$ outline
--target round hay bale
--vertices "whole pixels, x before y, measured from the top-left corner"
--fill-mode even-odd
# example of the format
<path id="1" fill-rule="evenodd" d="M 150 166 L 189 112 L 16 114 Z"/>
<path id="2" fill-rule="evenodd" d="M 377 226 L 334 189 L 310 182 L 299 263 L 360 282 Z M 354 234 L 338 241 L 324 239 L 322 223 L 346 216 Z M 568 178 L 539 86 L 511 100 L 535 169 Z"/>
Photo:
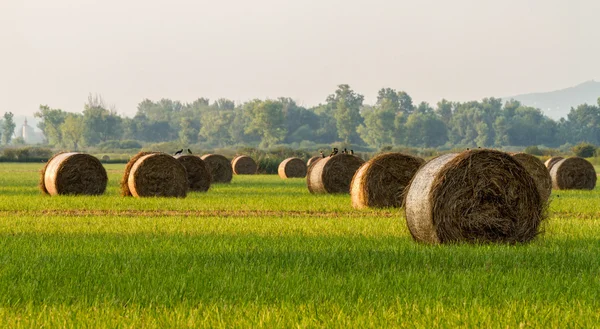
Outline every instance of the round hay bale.
<path id="1" fill-rule="evenodd" d="M 123 196 L 133 196 L 129 188 L 128 180 L 130 175 L 131 170 L 133 166 L 137 161 L 137 160 L 146 155 L 157 153 L 155 152 L 146 152 L 142 151 L 133 156 L 128 162 L 125 169 L 124 173 L 120 182 L 120 188 L 122 197 Z"/>
<path id="2" fill-rule="evenodd" d="M 142 156 L 135 162 L 131 168 L 128 179 L 129 192 L 136 197 L 186 197 L 188 188 L 188 182 L 186 169 L 179 161 L 172 156 L 164 153 L 153 153 Z"/>
<path id="3" fill-rule="evenodd" d="M 206 192 L 210 188 L 211 180 L 211 175 L 207 166 L 203 160 L 199 157 L 194 155 L 186 154 L 181 154 L 174 157 L 185 167 L 187 174 L 188 182 L 188 186 L 190 191 L 201 192 Z"/>
<path id="4" fill-rule="evenodd" d="M 44 194 L 53 195 L 100 195 L 104 193 L 106 189 L 108 178 L 106 171 L 98 159 L 88 154 L 73 152 L 67 153 L 63 152 L 55 155 L 47 162 L 41 172 L 40 189 Z"/>
<path id="5" fill-rule="evenodd" d="M 256 174 L 258 167 L 256 163 L 252 158 L 248 156 L 241 155 L 234 158 L 231 163 L 232 168 L 234 174 L 239 175 L 249 175 Z"/>
<path id="6" fill-rule="evenodd" d="M 536 157 L 532 155 L 525 153 L 512 153 L 512 157 L 519 161 L 522 166 L 530 173 L 535 182 L 541 197 L 545 203 L 549 198 L 552 190 L 552 180 L 548 170 L 542 161 Z"/>
<path id="7" fill-rule="evenodd" d="M 314 156 L 312 157 L 308 160 L 306 164 L 307 168 L 311 166 L 314 163 L 319 160 L 323 158 L 322 156 Z"/>
<path id="8" fill-rule="evenodd" d="M 548 171 L 550 171 L 555 164 L 560 161 L 564 159 L 563 157 L 557 156 L 556 157 L 552 157 L 550 158 L 544 163 Z"/>
<path id="9" fill-rule="evenodd" d="M 307 167 L 303 160 L 296 158 L 289 158 L 281 162 L 278 168 L 278 173 L 280 177 L 284 179 L 289 178 L 305 178 L 307 171 Z"/>
<path id="10" fill-rule="evenodd" d="M 521 243 L 530 241 L 538 235 L 540 225 L 545 218 L 547 205 L 539 194 L 533 178 L 519 162 L 508 154 L 498 151 L 481 149 L 443 155 L 430 161 L 419 169 L 412 181 L 405 199 L 405 211 L 408 227 L 414 239 L 420 242 L 431 243 L 452 243 L 459 242 L 482 243 L 494 242 L 501 243 Z"/>
<path id="11" fill-rule="evenodd" d="M 110 161 L 110 157 L 107 155 L 103 155 L 101 158 L 102 161 Z"/>
<path id="12" fill-rule="evenodd" d="M 339 154 L 334 156 L 324 158 L 311 165 L 307 179 L 307 184 L 308 188 L 311 193 L 350 193 L 350 184 L 355 173 L 364 162 L 361 158 L 347 154 Z"/>
<path id="13" fill-rule="evenodd" d="M 401 207 L 403 202 L 404 191 L 421 165 L 425 163 L 423 159 L 399 153 L 387 153 L 376 156 L 362 165 L 353 177 L 350 194 L 351 194 L 352 206 L 357 209 L 372 207 Z"/>
<path id="14" fill-rule="evenodd" d="M 230 183 L 232 179 L 232 168 L 231 164 L 229 160 L 223 156 L 218 154 L 205 154 L 201 158 L 207 166 L 211 175 L 211 183 Z"/>
<path id="15" fill-rule="evenodd" d="M 595 170 L 592 164 L 583 158 L 577 157 L 573 157 L 561 160 L 553 165 L 549 175 L 552 177 L 552 185 L 554 189 L 562 190 L 569 189 L 584 189 L 591 190 L 595 188 L 597 178 Z"/>

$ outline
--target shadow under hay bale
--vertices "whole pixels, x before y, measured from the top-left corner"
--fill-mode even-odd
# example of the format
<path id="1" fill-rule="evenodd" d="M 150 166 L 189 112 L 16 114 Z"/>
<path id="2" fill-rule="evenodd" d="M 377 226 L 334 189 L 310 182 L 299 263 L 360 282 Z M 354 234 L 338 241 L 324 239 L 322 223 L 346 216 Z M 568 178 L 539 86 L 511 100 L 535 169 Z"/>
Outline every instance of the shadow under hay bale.
<path id="1" fill-rule="evenodd" d="M 190 191 L 199 192 L 205 192 L 209 190 L 211 183 L 211 175 L 207 166 L 203 160 L 199 157 L 195 155 L 185 154 L 181 154 L 174 157 L 185 167 L 187 174 L 188 182 L 188 186 Z"/>
<path id="2" fill-rule="evenodd" d="M 592 164 L 583 158 L 577 157 L 571 157 L 573 158 L 564 159 L 554 164 L 550 171 L 550 175 L 552 178 L 552 188 L 560 190 L 571 189 L 592 190 L 596 187 L 597 176 L 595 170 Z"/>
<path id="3" fill-rule="evenodd" d="M 314 156 L 312 157 L 308 160 L 306 164 L 307 168 L 309 167 L 317 161 L 323 158 L 322 156 Z"/>
<path id="4" fill-rule="evenodd" d="M 520 162 L 530 174 L 536 183 L 539 192 L 542 199 L 545 203 L 549 198 L 551 194 L 552 188 L 552 180 L 548 170 L 544 163 L 536 157 L 532 155 L 525 153 L 515 153 L 510 155 L 514 158 Z"/>
<path id="5" fill-rule="evenodd" d="M 42 170 L 39 187 L 44 194 L 51 195 L 100 195 L 105 192 L 108 180 L 106 170 L 98 159 L 88 154 L 74 152 L 68 153 L 63 152 L 55 155 L 48 161 Z"/>
<path id="6" fill-rule="evenodd" d="M 460 153 L 446 154 L 432 160 L 420 168 L 412 181 L 405 198 L 405 211 L 408 227 L 415 240 L 426 243 L 454 243 L 459 242 L 482 243 L 522 243 L 530 241 L 538 235 L 540 226 L 546 215 L 547 203 L 542 200 L 532 177 L 518 161 L 506 153 L 490 150 L 473 150 Z"/>
<path id="7" fill-rule="evenodd" d="M 131 170 L 133 166 L 137 161 L 137 160 L 146 155 L 151 154 L 158 153 L 156 152 L 146 152 L 142 151 L 133 156 L 126 165 L 124 173 L 120 182 L 120 187 L 121 195 L 124 196 L 133 196 L 129 188 L 128 180 L 130 175 Z"/>
<path id="8" fill-rule="evenodd" d="M 205 163 L 211 175 L 211 183 L 231 183 L 233 173 L 231 163 L 229 160 L 222 155 L 216 154 L 207 154 L 200 157 Z"/>
<path id="9" fill-rule="evenodd" d="M 340 154 L 333 156 L 324 158 L 311 165 L 307 179 L 307 186 L 310 192 L 315 194 L 320 193 L 350 193 L 350 184 L 355 173 L 365 161 L 356 156 L 347 154 Z"/>
<path id="10" fill-rule="evenodd" d="M 234 174 L 239 175 L 251 175 L 256 174 L 258 167 L 256 163 L 252 158 L 248 156 L 241 155 L 234 158 L 231 163 L 232 168 Z"/>
<path id="11" fill-rule="evenodd" d="M 138 158 L 130 169 L 129 176 L 127 180 L 130 193 L 135 197 L 186 197 L 188 189 L 187 173 L 184 166 L 176 159 L 172 156 L 164 153 L 151 153 Z"/>
<path id="12" fill-rule="evenodd" d="M 289 158 L 280 163 L 278 170 L 278 174 L 282 179 L 291 178 L 302 178 L 306 176 L 307 171 L 307 167 L 303 160 L 296 158 Z"/>
<path id="13" fill-rule="evenodd" d="M 351 184 L 351 194 L 352 206 L 357 209 L 372 207 L 401 207 L 403 203 L 403 198 L 405 190 L 421 165 L 425 163 L 423 159 L 399 153 L 387 153 L 376 156 L 362 165 L 355 174 Z"/>
<path id="14" fill-rule="evenodd" d="M 549 172 L 555 164 L 560 161 L 564 159 L 563 157 L 557 156 L 556 157 L 552 157 L 547 160 L 546 161 L 544 164 L 546 167 Z"/>

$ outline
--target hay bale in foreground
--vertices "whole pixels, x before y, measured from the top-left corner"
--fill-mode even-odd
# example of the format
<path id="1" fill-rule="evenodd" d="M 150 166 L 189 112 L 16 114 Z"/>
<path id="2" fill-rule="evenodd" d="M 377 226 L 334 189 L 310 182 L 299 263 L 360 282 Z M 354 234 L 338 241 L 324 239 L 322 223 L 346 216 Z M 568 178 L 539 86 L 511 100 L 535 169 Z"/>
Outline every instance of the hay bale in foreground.
<path id="1" fill-rule="evenodd" d="M 252 158 L 248 156 L 241 155 L 236 157 L 232 160 L 231 165 L 233 169 L 233 173 L 237 175 L 249 175 L 256 174 L 258 167 L 256 163 Z"/>
<path id="2" fill-rule="evenodd" d="M 307 175 L 307 187 L 311 193 L 350 193 L 350 184 L 355 173 L 365 161 L 356 156 L 347 154 L 339 154 L 334 156 L 323 158 L 311 166 L 309 170 L 309 175 Z"/>
<path id="3" fill-rule="evenodd" d="M 564 159 L 563 157 L 557 156 L 556 157 L 552 157 L 550 158 L 544 163 L 548 171 L 550 171 L 555 164 L 560 161 Z"/>
<path id="4" fill-rule="evenodd" d="M 123 196 L 133 196 L 129 188 L 129 186 L 128 181 L 131 170 L 133 166 L 137 161 L 137 160 L 146 155 L 151 154 L 158 153 L 156 152 L 145 152 L 143 151 L 138 153 L 131 158 L 126 165 L 124 173 L 120 182 L 120 188 L 122 197 Z"/>
<path id="5" fill-rule="evenodd" d="M 186 197 L 188 189 L 187 173 L 185 167 L 176 159 L 172 156 L 164 153 L 152 153 L 139 157 L 130 170 L 129 176 L 127 180 L 130 193 L 136 197 Z"/>
<path id="6" fill-rule="evenodd" d="M 550 196 L 552 189 L 552 180 L 548 170 L 544 163 L 536 157 L 532 155 L 525 153 L 515 153 L 511 156 L 521 163 L 530 174 L 536 183 L 537 188 L 543 201 L 547 201 Z"/>
<path id="7" fill-rule="evenodd" d="M 324 157 L 321 156 L 314 156 L 312 157 L 308 160 L 306 164 L 307 168 L 311 166 L 314 163 L 318 161 Z"/>
<path id="8" fill-rule="evenodd" d="M 211 175 L 207 166 L 203 160 L 199 157 L 195 155 L 187 154 L 181 154 L 174 157 L 185 167 L 187 174 L 188 182 L 188 186 L 190 191 L 199 192 L 205 192 L 209 190 L 211 182 Z"/>
<path id="9" fill-rule="evenodd" d="M 201 158 L 207 166 L 211 175 L 211 183 L 230 183 L 233 175 L 232 168 L 230 161 L 222 155 L 216 154 L 205 154 Z"/>
<path id="10" fill-rule="evenodd" d="M 552 178 L 552 184 L 553 188 L 561 190 L 568 189 L 584 189 L 591 190 L 595 188 L 597 178 L 595 170 L 592 164 L 583 158 L 577 157 L 571 157 L 573 158 L 564 159 L 554 164 L 550 171 L 550 175 Z"/>
<path id="11" fill-rule="evenodd" d="M 106 171 L 98 159 L 88 154 L 73 152 L 68 153 L 59 153 L 53 156 L 46 164 L 41 172 L 41 177 L 39 186 L 41 191 L 45 194 L 50 195 L 100 195 L 104 193 L 107 185 L 108 179 Z"/>
<path id="12" fill-rule="evenodd" d="M 520 163 L 508 154 L 497 151 L 480 149 L 444 155 L 430 161 L 419 169 L 412 181 L 405 199 L 405 211 L 408 227 L 414 239 L 420 242 L 431 243 L 451 243 L 460 242 L 483 243 L 521 243 L 530 241 L 538 235 L 540 225 L 545 218 L 547 203 L 542 200 L 532 177 Z"/>
<path id="13" fill-rule="evenodd" d="M 303 160 L 296 158 L 289 158 L 280 163 L 278 170 L 278 174 L 282 179 L 291 178 L 302 178 L 306 176 L 307 171 L 307 167 Z"/>
<path id="14" fill-rule="evenodd" d="M 405 190 L 421 165 L 425 163 L 423 159 L 400 153 L 387 153 L 376 156 L 362 165 L 355 174 L 351 183 L 351 198 L 353 207 L 359 209 L 371 207 L 401 207 L 403 203 L 403 199 Z"/>

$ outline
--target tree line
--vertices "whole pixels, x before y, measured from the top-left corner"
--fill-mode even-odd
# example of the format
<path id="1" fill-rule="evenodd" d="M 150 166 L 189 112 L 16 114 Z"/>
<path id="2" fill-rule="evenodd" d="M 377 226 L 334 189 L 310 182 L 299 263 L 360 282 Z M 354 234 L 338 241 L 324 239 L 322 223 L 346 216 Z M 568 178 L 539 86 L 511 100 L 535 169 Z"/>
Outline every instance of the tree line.
<path id="1" fill-rule="evenodd" d="M 376 149 L 392 146 L 448 149 L 458 147 L 495 147 L 541 145 L 552 147 L 583 142 L 600 145 L 600 97 L 597 104 L 584 104 L 571 109 L 567 117 L 556 121 L 548 117 L 539 109 L 524 105 L 514 100 L 503 101 L 498 98 L 486 98 L 480 101 L 454 102 L 444 99 L 433 105 L 426 102 L 415 104 L 408 93 L 389 88 L 379 90 L 376 103 L 372 105 L 364 104 L 364 97 L 345 84 L 340 86 L 319 105 L 308 108 L 298 105 L 293 99 L 284 97 L 267 100 L 257 99 L 238 104 L 228 99 L 219 99 L 212 102 L 204 97 L 188 103 L 166 99 L 156 101 L 146 99 L 138 104 L 134 117 L 122 117 L 99 96 L 89 96 L 82 113 L 72 113 L 42 105 L 34 116 L 41 119 L 38 126 L 43 132 L 49 145 L 75 149 L 109 143 L 133 146 L 144 143 L 177 142 L 183 145 L 199 144 L 206 148 L 221 148 L 245 145 L 266 148 L 283 144 L 307 148 L 313 145 L 339 142 Z"/>

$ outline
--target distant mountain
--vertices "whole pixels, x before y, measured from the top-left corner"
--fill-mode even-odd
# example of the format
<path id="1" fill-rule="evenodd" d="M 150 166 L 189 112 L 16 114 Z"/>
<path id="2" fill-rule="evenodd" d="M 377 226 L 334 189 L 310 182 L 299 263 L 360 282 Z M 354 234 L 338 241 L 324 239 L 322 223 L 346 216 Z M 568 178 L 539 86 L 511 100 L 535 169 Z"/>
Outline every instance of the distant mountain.
<path id="1" fill-rule="evenodd" d="M 597 104 L 600 93 L 600 82 L 592 80 L 573 87 L 555 91 L 549 92 L 525 94 L 521 95 L 502 98 L 505 100 L 514 99 L 520 101 L 522 104 L 533 107 L 540 108 L 545 114 L 554 119 L 566 118 L 571 108 L 585 103 L 590 104 Z"/>

